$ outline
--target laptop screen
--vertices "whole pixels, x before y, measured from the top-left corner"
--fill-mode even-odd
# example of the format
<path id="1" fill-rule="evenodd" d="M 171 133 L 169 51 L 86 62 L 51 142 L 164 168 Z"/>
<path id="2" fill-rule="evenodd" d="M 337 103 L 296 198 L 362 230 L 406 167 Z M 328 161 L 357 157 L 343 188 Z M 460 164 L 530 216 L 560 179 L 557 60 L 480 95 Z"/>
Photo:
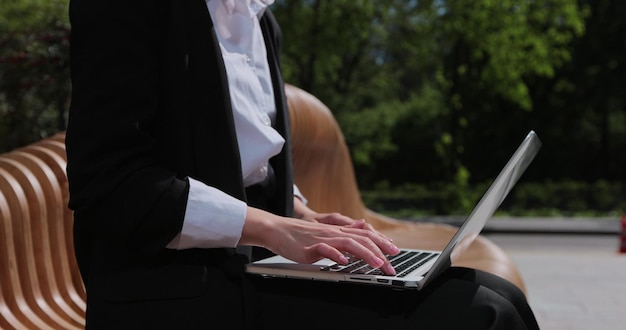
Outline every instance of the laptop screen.
<path id="1" fill-rule="evenodd" d="M 444 250 L 437 263 L 450 264 L 454 262 L 462 252 L 466 250 L 467 248 L 481 232 L 485 224 L 501 204 L 536 155 L 542 144 L 540 140 L 534 131 L 530 131 L 513 155 L 492 183 L 487 191 L 470 214 L 464 223 L 457 231 Z M 439 269 L 447 268 L 434 265 L 432 270 L 426 277 L 436 277 Z"/>

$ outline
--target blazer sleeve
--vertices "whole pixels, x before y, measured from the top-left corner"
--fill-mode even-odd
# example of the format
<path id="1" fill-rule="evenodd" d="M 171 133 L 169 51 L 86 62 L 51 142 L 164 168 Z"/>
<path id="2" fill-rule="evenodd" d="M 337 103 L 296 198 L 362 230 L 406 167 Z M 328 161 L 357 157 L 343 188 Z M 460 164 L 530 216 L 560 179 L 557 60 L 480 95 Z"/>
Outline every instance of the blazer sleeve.
<path id="1" fill-rule="evenodd" d="M 68 163 L 67 171 L 70 193 L 69 207 L 75 211 L 75 222 L 89 222 L 98 238 L 129 255 L 157 254 L 181 230 L 189 185 L 187 178 L 176 176 L 175 171 L 165 165 L 158 141 L 151 130 L 159 105 L 159 53 L 160 31 L 159 20 L 164 11 L 161 7 L 166 1 L 140 1 L 110 0 L 104 1 L 72 0 L 70 4 L 70 18 L 72 26 L 70 52 L 72 87 L 72 96 L 66 140 Z"/>

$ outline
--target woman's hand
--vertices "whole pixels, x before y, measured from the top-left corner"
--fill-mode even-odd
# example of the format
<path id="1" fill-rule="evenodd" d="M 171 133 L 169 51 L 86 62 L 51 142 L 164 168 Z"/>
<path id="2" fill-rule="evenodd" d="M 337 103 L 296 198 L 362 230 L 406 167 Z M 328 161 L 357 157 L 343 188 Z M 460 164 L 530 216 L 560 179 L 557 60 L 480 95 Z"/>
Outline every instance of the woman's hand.
<path id="1" fill-rule="evenodd" d="M 322 223 L 336 225 L 373 230 L 375 229 L 363 219 L 359 220 L 355 220 L 353 219 L 338 213 L 318 213 L 312 210 L 298 198 L 294 196 L 294 215 L 298 218 L 303 220 Z"/>
<path id="2" fill-rule="evenodd" d="M 309 210 L 304 214 L 300 214 L 305 221 L 296 221 L 295 219 L 277 216 L 259 209 L 249 207 L 246 218 L 240 244 L 262 246 L 277 254 L 294 261 L 304 263 L 312 263 L 324 258 L 328 258 L 340 264 L 345 264 L 349 262 L 345 254 L 347 253 L 363 259 L 373 268 L 379 268 L 388 275 L 394 275 L 395 271 L 387 259 L 385 255 L 396 255 L 399 251 L 392 241 L 377 231 L 363 220 L 355 220 L 337 213 L 319 214 Z"/>

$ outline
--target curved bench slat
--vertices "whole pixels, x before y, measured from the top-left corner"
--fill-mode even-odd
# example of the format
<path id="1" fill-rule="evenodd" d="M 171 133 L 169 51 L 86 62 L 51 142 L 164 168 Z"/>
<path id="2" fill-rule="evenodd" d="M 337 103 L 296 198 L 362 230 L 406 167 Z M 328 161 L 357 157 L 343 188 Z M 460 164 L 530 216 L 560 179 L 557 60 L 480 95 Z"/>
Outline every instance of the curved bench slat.
<path id="1" fill-rule="evenodd" d="M 41 318 L 34 298 L 30 294 L 30 278 L 27 274 L 23 276 L 23 270 L 28 267 L 24 265 L 24 241 L 26 235 L 22 227 L 22 221 L 30 216 L 26 194 L 22 188 L 21 183 L 15 178 L 11 172 L 0 166 L 0 191 L 6 198 L 11 218 L 2 220 L 7 247 L 7 259 L 0 260 L 0 271 L 4 271 L 1 283 L 3 298 L 0 302 L 4 304 L 0 310 L 11 310 L 10 317 L 6 317 L 2 314 L 2 322 L 19 321 L 25 329 L 40 329 L 49 328 L 50 318 Z"/>
<path id="2" fill-rule="evenodd" d="M 63 221 L 49 221 L 53 219 L 63 219 L 64 211 L 59 205 L 63 205 L 63 196 L 55 174 L 42 160 L 28 152 L 30 146 L 7 154 L 6 157 L 20 163 L 31 172 L 39 187 L 37 187 L 41 216 L 37 218 L 31 218 L 31 226 L 41 228 L 41 237 L 35 239 L 36 247 L 40 254 L 35 258 L 36 272 L 41 284 L 41 293 L 52 307 L 60 318 L 67 322 L 64 326 L 70 325 L 77 326 L 84 322 L 83 313 L 84 307 L 75 304 L 69 293 L 64 281 L 64 276 L 70 268 L 65 245 L 60 243 L 72 240 L 65 237 L 65 227 Z M 37 185 L 33 181 L 33 186 Z"/>
<path id="3" fill-rule="evenodd" d="M 58 278 L 63 289 L 69 296 L 75 309 L 79 314 L 81 323 L 84 323 L 84 311 L 86 307 L 84 286 L 79 274 L 75 271 L 78 267 L 73 253 L 67 253 L 74 251 L 72 236 L 72 225 L 73 219 L 71 210 L 67 207 L 69 198 L 65 173 L 66 162 L 64 158 L 48 148 L 43 143 L 39 143 L 20 150 L 26 153 L 32 154 L 42 161 L 54 174 L 56 178 L 56 185 L 59 189 L 61 193 L 61 198 L 59 203 L 55 205 L 61 214 L 57 221 L 53 224 L 56 229 L 55 248 L 62 265 L 67 265 L 67 267 L 57 267 Z"/>
<path id="4" fill-rule="evenodd" d="M 66 229 L 63 223 L 63 197 L 57 177 L 45 163 L 33 155 L 24 151 L 27 147 L 3 155 L 0 159 L 0 167 L 10 173 L 18 183 L 14 186 L 22 187 L 23 193 L 19 202 L 23 210 L 27 209 L 28 215 L 17 219 L 13 218 L 14 236 L 19 239 L 14 242 L 16 268 L 22 289 L 20 295 L 23 299 L 23 303 L 19 304 L 22 310 L 27 309 L 28 318 L 37 318 L 41 323 L 36 327 L 41 329 L 44 323 L 49 328 L 78 329 L 84 326 L 84 301 L 76 305 L 75 300 L 81 301 L 83 299 L 73 299 L 59 276 L 65 269 L 69 271 L 70 263 L 66 262 L 68 253 L 65 242 Z"/>
<path id="5" fill-rule="evenodd" d="M 0 168 L 0 276 L 3 280 L 0 283 L 0 329 L 23 329 L 35 326 L 29 322 L 24 322 L 24 316 L 21 321 L 17 315 L 21 315 L 19 308 L 19 293 L 15 293 L 13 286 L 16 276 L 12 270 L 15 266 L 16 262 L 13 234 L 13 230 L 11 220 L 13 219 L 11 211 L 17 207 L 16 202 L 17 198 L 13 198 L 12 189 L 12 185 L 15 181 L 9 173 Z M 18 217 L 17 212 L 13 211 L 15 219 Z"/>

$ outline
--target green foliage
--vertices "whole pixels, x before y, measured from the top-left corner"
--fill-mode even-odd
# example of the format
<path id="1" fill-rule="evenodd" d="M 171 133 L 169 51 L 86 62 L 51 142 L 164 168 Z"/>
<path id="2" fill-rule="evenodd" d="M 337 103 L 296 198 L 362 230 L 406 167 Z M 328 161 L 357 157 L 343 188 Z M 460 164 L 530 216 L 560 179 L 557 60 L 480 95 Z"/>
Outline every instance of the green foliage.
<path id="1" fill-rule="evenodd" d="M 517 190 L 519 194 L 508 212 L 525 212 L 529 209 L 550 213 L 625 210 L 614 196 L 623 196 L 626 162 L 626 48 L 626 2 L 614 0 L 480 0 L 470 1 L 410 0 L 276 0 L 273 10 L 283 30 L 282 64 L 286 81 L 317 95 L 334 113 L 350 146 L 360 186 L 368 192 L 377 187 L 393 196 L 395 192 L 413 194 L 412 186 L 423 185 L 418 200 L 423 200 L 422 211 L 442 214 L 463 213 L 483 192 L 473 192 L 497 172 L 529 129 L 537 130 L 545 145 L 525 176 L 532 183 Z M 4 0 L 0 8 L 0 151 L 12 149 L 64 129 L 70 91 L 68 65 L 68 0 Z"/>
<path id="2" fill-rule="evenodd" d="M 546 145 L 543 152 L 550 154 L 554 163 L 569 164 L 555 169 L 551 175 L 554 179 L 565 178 L 574 178 L 592 181 L 603 179 L 619 180 L 626 182 L 626 117 L 626 95 L 623 90 L 626 85 L 626 21 L 622 20 L 626 13 L 626 2 L 611 0 L 584 1 L 590 13 L 585 22 L 586 34 L 572 43 L 573 60 L 558 72 L 557 79 L 539 79 L 532 81 L 534 106 L 537 114 L 534 119 L 537 124 L 537 129 L 545 131 L 552 143 Z"/>
<path id="3" fill-rule="evenodd" d="M 349 146 L 351 151 L 354 164 L 358 166 L 374 166 L 377 162 L 393 153 L 397 148 L 392 141 L 392 133 L 398 121 L 406 111 L 405 105 L 398 102 L 391 102 L 358 112 L 350 112 L 339 114 L 338 118 L 343 124 L 343 133 L 346 139 L 354 142 Z"/>
<path id="4" fill-rule="evenodd" d="M 398 150 L 398 140 L 420 139 L 420 142 L 438 140 L 436 135 L 440 130 L 435 128 L 445 114 L 446 110 L 443 106 L 442 95 L 435 89 L 427 85 L 419 93 L 413 94 L 406 101 L 391 100 L 363 110 L 337 114 L 338 121 L 343 124 L 343 134 L 350 143 L 350 148 L 354 156 L 353 160 L 357 166 L 374 166 L 378 162 L 391 155 Z M 415 132 L 421 132 L 417 136 Z"/>
<path id="5" fill-rule="evenodd" d="M 626 212 L 626 186 L 621 183 L 602 180 L 597 181 L 590 184 L 585 182 L 567 180 L 555 182 L 550 180 L 540 183 L 527 183 L 515 188 L 511 201 L 504 204 L 506 210 L 513 215 L 522 215 L 529 212 L 529 210 L 534 210 L 533 214 L 546 215 L 553 214 L 557 211 L 565 215 L 588 214 L 597 215 L 619 215 Z"/>
<path id="6" fill-rule="evenodd" d="M 448 58 L 449 63 L 443 67 L 444 75 L 451 90 L 460 93 L 462 101 L 472 97 L 466 92 L 489 88 L 492 97 L 500 97 L 525 109 L 531 109 L 532 105 L 525 77 L 530 76 L 554 77 L 555 69 L 571 59 L 569 45 L 573 38 L 584 33 L 584 18 L 587 11 L 579 9 L 575 1 L 562 0 L 546 1 L 492 1 L 487 0 L 467 2 L 457 1 L 447 1 L 438 9 L 444 13 L 435 26 L 443 41 L 444 56 Z M 470 91 L 470 85 L 477 85 Z"/>
<path id="7" fill-rule="evenodd" d="M 485 138 L 502 137 L 511 134 L 508 125 L 519 122 L 534 105 L 529 82 L 540 77 L 553 78 L 558 70 L 572 58 L 571 42 L 585 31 L 584 19 L 589 11 L 574 0 L 515 1 L 414 1 L 394 0 L 369 2 L 343 0 L 277 1 L 275 12 L 283 27 L 284 41 L 283 60 L 286 80 L 313 93 L 329 106 L 337 116 L 353 155 L 361 183 L 368 184 L 377 180 L 414 181 L 422 178 L 452 180 L 463 167 L 477 179 L 484 179 L 492 168 L 486 168 L 484 174 L 476 161 L 500 160 L 501 155 L 491 156 L 480 148 Z M 484 131 L 484 123 L 495 116 L 503 123 Z M 418 170 L 406 167 L 418 158 L 425 161 Z M 493 145 L 499 149 L 513 144 L 508 136 L 503 145 Z M 525 125 L 518 134 L 524 134 L 531 126 Z M 417 131 L 423 138 L 415 137 Z"/>
<path id="8" fill-rule="evenodd" d="M 70 91 L 68 53 L 70 31 L 67 15 L 67 1 L 50 1 L 20 0 L 18 1 L 5 1 L 0 9 L 0 150 L 7 150 L 15 148 L 57 132 L 65 127 L 65 117 Z"/>
<path id="9" fill-rule="evenodd" d="M 589 184 L 585 182 L 566 180 L 556 182 L 548 180 L 544 182 L 519 182 L 496 213 L 501 215 L 524 216 L 619 216 L 626 211 L 626 184 L 602 180 Z M 370 208 L 386 215 L 404 218 L 411 218 L 430 215 L 467 215 L 487 189 L 491 181 L 486 181 L 481 183 L 466 185 L 461 185 L 457 183 L 405 184 L 398 186 L 391 186 L 386 182 L 380 183 L 372 190 L 367 190 L 362 192 L 365 204 Z M 459 203 L 460 198 L 463 202 Z"/>
<path id="10" fill-rule="evenodd" d="M 15 31 L 38 30 L 44 30 L 51 25 L 56 25 L 60 23 L 66 24 L 68 21 L 68 15 L 67 8 L 69 0 L 48 0 L 44 1 L 38 0 L 3 0 L 0 9 L 0 29 L 3 33 Z"/>
<path id="11" fill-rule="evenodd" d="M 385 26 L 388 14 L 385 10 L 385 1 L 349 0 L 278 0 L 273 10 L 282 27 L 285 42 L 282 50 L 284 75 L 287 81 L 314 94 L 338 113 L 357 109 L 367 103 L 371 104 L 384 96 L 380 93 L 385 91 L 391 80 L 379 76 L 381 65 L 377 54 L 386 43 L 387 33 Z"/>

